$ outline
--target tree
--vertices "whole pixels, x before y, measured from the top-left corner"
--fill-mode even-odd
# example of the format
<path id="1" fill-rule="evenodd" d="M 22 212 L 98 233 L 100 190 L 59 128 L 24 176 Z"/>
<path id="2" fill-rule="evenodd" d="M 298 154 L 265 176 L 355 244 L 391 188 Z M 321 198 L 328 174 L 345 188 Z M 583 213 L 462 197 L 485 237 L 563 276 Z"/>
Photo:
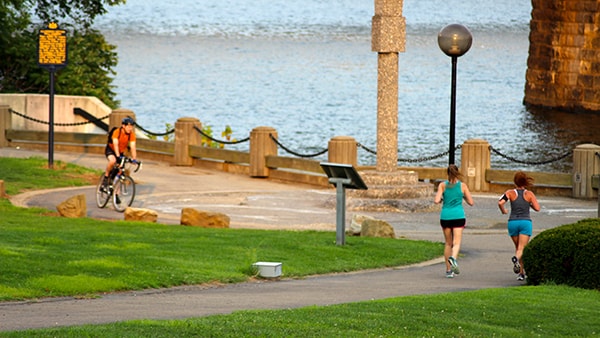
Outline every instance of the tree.
<path id="1" fill-rule="evenodd" d="M 48 23 L 55 22 L 67 31 L 68 66 L 56 72 L 55 94 L 95 96 L 109 106 L 115 108 L 118 104 L 112 83 L 115 73 L 114 69 L 118 61 L 114 46 L 109 44 L 100 32 L 92 28 L 95 18 L 107 12 L 107 7 L 126 3 L 123 0 L 0 0 L 0 93 L 49 93 L 49 76 L 47 71 L 38 66 L 37 53 L 39 30 L 47 28 Z"/>

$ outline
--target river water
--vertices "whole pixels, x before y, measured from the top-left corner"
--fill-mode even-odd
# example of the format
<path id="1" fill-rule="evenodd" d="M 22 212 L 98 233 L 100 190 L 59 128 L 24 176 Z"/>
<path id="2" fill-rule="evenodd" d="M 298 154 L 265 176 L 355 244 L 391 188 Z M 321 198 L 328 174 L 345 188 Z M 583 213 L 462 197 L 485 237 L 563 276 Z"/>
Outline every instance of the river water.
<path id="1" fill-rule="evenodd" d="M 376 151 L 377 83 L 377 54 L 371 51 L 371 19 L 374 13 L 374 1 L 364 0 L 128 0 L 126 5 L 113 8 L 95 24 L 117 48 L 119 62 L 114 83 L 122 107 L 133 110 L 142 128 L 158 133 L 163 132 L 180 117 L 195 117 L 211 127 L 217 140 L 226 126 L 230 126 L 236 139 L 245 139 L 254 127 L 269 126 L 278 130 L 279 140 L 286 148 L 303 155 L 315 154 L 325 148 L 330 138 L 341 135 L 351 136 L 367 148 Z M 451 61 L 437 46 L 437 32 L 448 24 L 459 23 L 468 27 L 473 36 L 472 50 L 458 59 L 456 115 L 456 144 L 475 138 L 486 140 L 501 153 L 519 161 L 538 163 L 562 156 L 581 143 L 600 143 L 600 115 L 578 115 L 546 111 L 527 111 L 523 104 L 531 3 L 523 0 L 404 0 L 403 12 L 407 25 L 406 50 L 399 56 L 399 159 L 421 159 L 448 151 Z M 517 163 L 493 152 L 491 167 L 540 171 L 569 171 L 572 157 L 542 165 Z M 416 163 L 398 162 L 402 165 L 438 166 L 447 164 L 447 156 Z M 359 148 L 360 165 L 375 164 L 375 155 Z M 226 148 L 247 150 L 248 142 Z M 325 154 L 314 159 L 327 159 Z"/>

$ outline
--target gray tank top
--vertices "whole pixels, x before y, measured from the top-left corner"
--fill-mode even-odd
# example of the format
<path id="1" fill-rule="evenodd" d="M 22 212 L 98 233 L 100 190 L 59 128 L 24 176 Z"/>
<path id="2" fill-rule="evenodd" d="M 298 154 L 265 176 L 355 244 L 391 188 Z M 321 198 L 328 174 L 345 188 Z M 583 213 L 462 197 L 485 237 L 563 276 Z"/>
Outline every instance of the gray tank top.
<path id="1" fill-rule="evenodd" d="M 530 220 L 530 204 L 524 199 L 524 195 L 525 189 L 520 190 L 518 189 L 513 190 L 517 193 L 517 198 L 513 201 L 511 201 L 511 210 L 509 220 Z"/>

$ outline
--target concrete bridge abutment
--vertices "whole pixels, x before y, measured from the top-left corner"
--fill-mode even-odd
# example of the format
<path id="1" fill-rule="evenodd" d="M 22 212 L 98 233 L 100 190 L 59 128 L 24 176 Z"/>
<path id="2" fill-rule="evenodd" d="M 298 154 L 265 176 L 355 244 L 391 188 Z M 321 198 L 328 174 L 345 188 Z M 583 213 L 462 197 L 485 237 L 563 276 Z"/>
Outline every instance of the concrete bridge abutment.
<path id="1" fill-rule="evenodd" d="M 532 17 L 530 23 L 530 42 L 526 78 L 524 104 L 529 107 L 554 108 L 574 112 L 600 112 L 600 2 L 596 0 L 532 0 Z"/>

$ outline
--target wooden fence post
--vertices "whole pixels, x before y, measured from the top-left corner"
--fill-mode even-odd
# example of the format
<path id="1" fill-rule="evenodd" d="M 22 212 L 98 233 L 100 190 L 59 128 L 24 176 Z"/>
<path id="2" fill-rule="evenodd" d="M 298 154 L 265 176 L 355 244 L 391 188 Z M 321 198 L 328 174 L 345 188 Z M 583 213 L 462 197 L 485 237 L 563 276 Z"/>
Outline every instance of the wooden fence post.
<path id="1" fill-rule="evenodd" d="M 356 140 L 352 137 L 348 136 L 335 136 L 329 141 L 328 148 L 328 161 L 332 163 L 350 164 L 357 167 L 357 144 Z"/>
<path id="2" fill-rule="evenodd" d="M 136 118 L 135 114 L 132 110 L 120 108 L 118 109 L 112 110 L 112 111 L 109 117 L 109 124 L 108 128 L 109 132 L 113 127 L 120 127 L 122 123 L 122 119 L 129 116 L 135 120 L 136 120 Z"/>
<path id="3" fill-rule="evenodd" d="M 461 148 L 461 172 L 464 176 L 463 180 L 469 187 L 471 191 L 478 192 L 486 192 L 490 190 L 489 184 L 486 180 L 486 170 L 491 168 L 490 151 L 488 142 L 481 139 L 471 139 L 464 142 Z"/>
<path id="4" fill-rule="evenodd" d="M 201 145 L 201 134 L 193 127 L 197 127 L 201 129 L 201 123 L 197 118 L 189 117 L 184 117 L 177 120 L 175 124 L 175 137 L 174 160 L 175 165 L 182 166 L 191 166 L 193 163 L 193 159 L 190 155 L 189 148 L 190 145 Z"/>
<path id="5" fill-rule="evenodd" d="M 583 144 L 578 146 L 574 149 L 573 156 L 573 198 L 592 198 L 597 196 L 597 191 L 592 188 L 592 175 L 600 174 L 600 160 L 595 153 L 600 152 L 600 146 L 593 144 Z"/>
<path id="6" fill-rule="evenodd" d="M 252 129 L 250 136 L 250 164 L 249 173 L 251 177 L 269 177 L 269 169 L 266 165 L 266 156 L 273 155 L 277 155 L 277 144 L 270 137 L 278 138 L 277 131 L 271 127 L 262 126 Z"/>
<path id="7" fill-rule="evenodd" d="M 7 147 L 8 145 L 8 141 L 6 138 L 6 130 L 11 129 L 11 124 L 12 118 L 11 113 L 9 109 L 10 107 L 7 105 L 0 105 L 0 147 Z"/>

